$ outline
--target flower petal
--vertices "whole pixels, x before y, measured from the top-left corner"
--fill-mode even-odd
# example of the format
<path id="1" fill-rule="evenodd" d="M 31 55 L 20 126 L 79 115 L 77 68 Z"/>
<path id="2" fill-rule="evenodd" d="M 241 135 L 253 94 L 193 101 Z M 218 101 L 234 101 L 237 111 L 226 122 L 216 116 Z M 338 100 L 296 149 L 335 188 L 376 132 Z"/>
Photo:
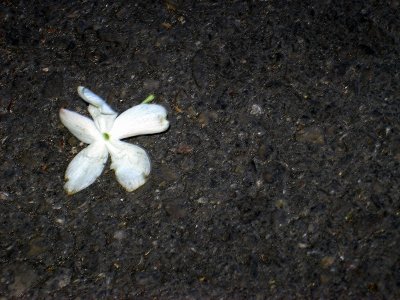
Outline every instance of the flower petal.
<path id="1" fill-rule="evenodd" d="M 84 149 L 78 153 L 75 157 L 70 163 L 68 167 L 66 172 L 65 177 L 67 181 L 64 186 L 64 188 L 68 194 L 73 194 L 89 186 L 95 181 L 97 177 L 101 175 L 103 169 L 108 157 L 108 152 L 106 147 L 103 142 L 95 142 Z"/>
<path id="2" fill-rule="evenodd" d="M 87 88 L 83 87 L 84 86 L 79 86 L 77 90 L 78 90 L 78 93 L 81 97 L 83 99 L 90 104 L 94 106 L 99 108 L 101 113 L 104 114 L 115 114 L 116 112 L 107 104 L 105 100 L 104 100 L 100 97 Z"/>
<path id="3" fill-rule="evenodd" d="M 158 133 L 164 131 L 169 128 L 169 123 L 167 119 L 166 120 L 167 112 L 163 106 L 155 104 L 141 104 L 131 108 L 127 110 L 117 117 L 114 123 L 111 133 L 112 136 L 117 139 L 121 139 L 137 135 Z"/>
<path id="4" fill-rule="evenodd" d="M 140 147 L 127 143 L 116 140 L 107 143 L 107 147 L 110 153 L 112 161 L 111 169 L 114 169 L 118 181 L 128 192 L 135 190 L 146 182 L 146 178 L 150 172 L 151 166 L 149 158 L 145 150 Z"/>
<path id="5" fill-rule="evenodd" d="M 89 105 L 88 110 L 92 117 L 96 126 L 101 133 L 109 133 L 111 130 L 113 126 L 116 116 L 117 118 L 117 113 L 111 114 L 102 114 L 100 109 L 99 108 L 92 105 Z"/>
<path id="6" fill-rule="evenodd" d="M 90 144 L 97 140 L 101 139 L 101 133 L 97 130 L 95 125 L 93 121 L 87 117 L 84 116 L 72 111 L 65 109 L 61 109 L 59 114 L 61 121 L 68 130 L 81 141 L 85 143 Z"/>

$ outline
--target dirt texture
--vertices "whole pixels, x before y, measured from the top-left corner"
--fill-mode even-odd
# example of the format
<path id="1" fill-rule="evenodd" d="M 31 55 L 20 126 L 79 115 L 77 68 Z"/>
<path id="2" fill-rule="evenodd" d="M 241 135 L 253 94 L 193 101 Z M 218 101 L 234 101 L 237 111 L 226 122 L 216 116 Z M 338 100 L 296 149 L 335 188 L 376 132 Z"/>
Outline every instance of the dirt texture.
<path id="1" fill-rule="evenodd" d="M 0 299 L 100 299 L 104 298 L 183 299 L 400 299 L 400 268 L 400 5 L 399 1 L 97 1 L 9 1 L 0 3 Z M 87 115 L 87 105 L 75 92 L 78 85 L 86 86 L 105 98 L 116 111 L 121 112 L 139 103 L 151 93 L 156 95 L 155 101 L 168 109 L 171 128 L 164 133 L 127 139 L 147 150 L 153 164 L 148 183 L 129 194 L 117 182 L 108 162 L 102 175 L 88 188 L 72 196 L 63 192 L 64 174 L 69 162 L 84 146 L 61 123 L 57 112 L 63 107 Z"/>

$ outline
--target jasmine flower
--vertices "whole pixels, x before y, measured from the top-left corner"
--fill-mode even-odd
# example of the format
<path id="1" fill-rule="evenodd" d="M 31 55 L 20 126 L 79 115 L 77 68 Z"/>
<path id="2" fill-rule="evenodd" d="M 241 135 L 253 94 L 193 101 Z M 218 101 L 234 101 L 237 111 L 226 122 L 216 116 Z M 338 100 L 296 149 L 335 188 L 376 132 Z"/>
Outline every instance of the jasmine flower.
<path id="1" fill-rule="evenodd" d="M 69 130 L 75 136 L 81 141 L 90 145 L 78 153 L 68 166 L 65 175 L 66 181 L 64 188 L 68 194 L 73 194 L 91 185 L 102 172 L 110 154 L 112 162 L 111 167 L 115 172 L 118 182 L 128 191 L 132 191 L 144 184 L 151 168 L 149 158 L 145 150 L 140 147 L 121 141 L 121 139 L 139 135 L 159 133 L 168 129 L 169 123 L 166 118 L 167 112 L 163 106 L 155 104 L 141 104 L 128 109 L 117 117 L 117 113 L 101 98 L 88 89 L 80 86 L 78 90 L 79 95 L 89 104 L 88 110 L 93 120 L 87 117 L 66 109 L 60 109 L 60 120 Z"/>

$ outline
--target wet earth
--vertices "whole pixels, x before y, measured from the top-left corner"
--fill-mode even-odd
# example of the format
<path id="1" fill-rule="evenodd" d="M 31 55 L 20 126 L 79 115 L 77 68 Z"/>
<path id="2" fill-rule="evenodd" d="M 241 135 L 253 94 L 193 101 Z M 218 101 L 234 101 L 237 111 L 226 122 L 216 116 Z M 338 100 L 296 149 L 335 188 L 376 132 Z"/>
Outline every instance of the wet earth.
<path id="1" fill-rule="evenodd" d="M 182 299 L 275 299 L 290 298 L 395 299 L 400 297 L 400 171 L 400 1 L 383 1 L 208 1 L 62 1 L 1 1 L 0 9 L 0 299 L 18 298 L 91 299 L 107 298 Z M 156 102 L 167 107 L 171 128 L 165 133 L 126 139 L 148 150 L 152 163 L 152 172 L 147 184 L 129 194 L 118 184 L 108 162 L 103 174 L 88 188 L 70 197 L 63 191 L 64 173 L 69 162 L 84 146 L 60 123 L 58 112 L 63 107 L 87 115 L 87 107 L 75 91 L 81 84 L 107 99 L 111 106 L 121 112 L 139 103 L 150 94 L 156 94 Z"/>

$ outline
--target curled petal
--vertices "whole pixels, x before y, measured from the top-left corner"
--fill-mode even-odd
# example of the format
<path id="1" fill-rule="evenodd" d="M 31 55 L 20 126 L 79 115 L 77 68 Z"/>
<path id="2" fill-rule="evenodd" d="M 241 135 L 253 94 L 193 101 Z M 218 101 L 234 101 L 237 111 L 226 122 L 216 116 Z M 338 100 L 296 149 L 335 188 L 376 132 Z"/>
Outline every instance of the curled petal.
<path id="1" fill-rule="evenodd" d="M 114 169 L 118 181 L 126 190 L 130 192 L 138 188 L 146 182 L 146 177 L 149 175 L 151 167 L 149 158 L 145 150 L 137 146 L 120 141 L 114 140 L 107 144 L 107 147 L 110 153 L 112 161 L 111 168 Z"/>
<path id="2" fill-rule="evenodd" d="M 66 109 L 61 109 L 59 114 L 61 121 L 69 130 L 69 131 L 81 141 L 85 143 L 90 144 L 97 140 L 101 139 L 101 135 L 97 129 L 93 121 L 86 117 L 75 112 L 70 111 Z"/>
<path id="3" fill-rule="evenodd" d="M 116 113 L 112 114 L 102 114 L 100 109 L 99 108 L 92 105 L 89 105 L 88 110 L 92 117 L 96 126 L 101 133 L 109 133 L 113 127 L 114 121 L 117 116 L 117 114 Z"/>
<path id="4" fill-rule="evenodd" d="M 167 112 L 163 106 L 155 104 L 141 104 L 131 108 L 127 110 L 117 117 L 115 121 L 112 129 L 111 134 L 114 138 L 119 139 L 145 134 L 150 134 L 157 133 L 165 131 L 169 127 L 169 123 L 167 119 L 166 120 Z"/>
<path id="5" fill-rule="evenodd" d="M 90 104 L 100 109 L 101 114 L 115 114 L 116 112 L 107 104 L 105 100 L 104 100 L 100 97 L 87 88 L 83 87 L 84 86 L 79 86 L 77 90 L 78 90 L 78 93 L 81 97 L 83 99 Z"/>
<path id="6" fill-rule="evenodd" d="M 67 181 L 64 186 L 64 188 L 68 194 L 73 194 L 89 186 L 95 181 L 97 177 L 101 175 L 103 169 L 108 157 L 108 152 L 106 147 L 103 142 L 95 142 L 84 149 L 76 155 L 69 165 L 66 172 L 65 177 Z"/>

